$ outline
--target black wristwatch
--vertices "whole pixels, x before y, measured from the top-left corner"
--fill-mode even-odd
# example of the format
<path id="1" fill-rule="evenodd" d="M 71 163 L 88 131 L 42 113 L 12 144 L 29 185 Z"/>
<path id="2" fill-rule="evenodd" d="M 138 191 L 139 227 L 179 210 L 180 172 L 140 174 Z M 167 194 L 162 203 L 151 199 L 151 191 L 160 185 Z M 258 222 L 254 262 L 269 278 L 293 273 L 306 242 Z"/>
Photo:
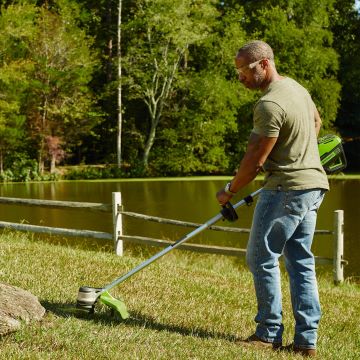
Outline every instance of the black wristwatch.
<path id="1" fill-rule="evenodd" d="M 226 184 L 224 190 L 226 194 L 231 195 L 232 195 L 232 196 L 236 194 L 236 193 L 230 190 L 231 184 L 231 182 L 230 182 Z"/>

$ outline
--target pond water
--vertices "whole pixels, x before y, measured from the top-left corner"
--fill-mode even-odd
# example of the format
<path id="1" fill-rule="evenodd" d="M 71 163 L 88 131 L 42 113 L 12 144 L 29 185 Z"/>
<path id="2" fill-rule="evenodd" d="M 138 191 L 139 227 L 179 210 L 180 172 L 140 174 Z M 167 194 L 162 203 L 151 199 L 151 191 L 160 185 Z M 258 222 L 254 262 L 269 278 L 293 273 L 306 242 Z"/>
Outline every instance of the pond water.
<path id="1" fill-rule="evenodd" d="M 122 193 L 123 206 L 126 211 L 192 222 L 203 223 L 220 211 L 214 194 L 226 182 L 215 178 L 206 180 L 189 178 L 189 180 L 177 179 L 162 180 L 118 181 L 84 181 L 41 183 L 0 184 L 0 196 L 84 202 L 111 203 L 111 194 L 118 191 Z M 345 226 L 345 258 L 349 263 L 345 269 L 345 276 L 360 277 L 360 214 L 358 201 L 360 197 L 360 180 L 343 180 L 331 179 L 331 191 L 327 193 L 318 215 L 317 229 L 333 229 L 334 210 L 340 209 L 344 210 Z M 89 212 L 84 210 L 65 210 L 0 204 L 0 221 L 21 222 L 37 225 L 112 232 L 112 221 L 110 213 Z M 193 229 L 142 221 L 124 216 L 124 233 L 128 235 L 137 235 L 174 241 Z M 200 243 L 245 248 L 248 234 L 225 233 L 207 230 L 190 241 Z M 332 235 L 328 236 L 316 236 L 313 247 L 314 254 L 332 258 Z M 238 209 L 239 220 L 235 224 L 219 223 L 218 225 L 250 228 L 254 207 L 244 206 Z M 261 186 L 261 181 L 255 181 L 235 197 L 236 202 Z M 87 239 L 76 240 L 69 238 L 66 242 L 80 241 L 89 243 Z M 101 247 L 102 241 L 96 240 Z M 106 246 L 112 245 L 108 241 Z"/>

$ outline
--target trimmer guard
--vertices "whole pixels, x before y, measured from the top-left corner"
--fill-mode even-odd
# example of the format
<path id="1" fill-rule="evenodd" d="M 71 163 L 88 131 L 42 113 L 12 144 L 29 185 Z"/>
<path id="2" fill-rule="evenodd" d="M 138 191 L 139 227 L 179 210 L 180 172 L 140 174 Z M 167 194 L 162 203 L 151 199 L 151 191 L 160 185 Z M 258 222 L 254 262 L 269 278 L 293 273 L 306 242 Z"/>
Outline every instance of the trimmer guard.
<path id="1" fill-rule="evenodd" d="M 124 320 L 128 319 L 130 315 L 129 314 L 126 307 L 125 303 L 120 299 L 115 298 L 106 291 L 101 294 L 99 298 L 100 302 L 108 306 L 118 313 L 120 317 Z"/>

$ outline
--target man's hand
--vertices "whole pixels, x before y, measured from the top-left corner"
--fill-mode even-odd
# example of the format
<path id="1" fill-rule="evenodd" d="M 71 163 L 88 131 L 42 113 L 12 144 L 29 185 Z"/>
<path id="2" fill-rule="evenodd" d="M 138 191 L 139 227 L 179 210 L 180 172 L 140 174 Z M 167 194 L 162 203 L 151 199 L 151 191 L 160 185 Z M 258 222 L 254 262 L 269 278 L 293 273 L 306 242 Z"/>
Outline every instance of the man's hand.
<path id="1" fill-rule="evenodd" d="M 224 205 L 229 201 L 230 201 L 233 196 L 233 195 L 228 194 L 223 190 L 225 189 L 222 189 L 217 192 L 216 197 L 220 205 Z"/>

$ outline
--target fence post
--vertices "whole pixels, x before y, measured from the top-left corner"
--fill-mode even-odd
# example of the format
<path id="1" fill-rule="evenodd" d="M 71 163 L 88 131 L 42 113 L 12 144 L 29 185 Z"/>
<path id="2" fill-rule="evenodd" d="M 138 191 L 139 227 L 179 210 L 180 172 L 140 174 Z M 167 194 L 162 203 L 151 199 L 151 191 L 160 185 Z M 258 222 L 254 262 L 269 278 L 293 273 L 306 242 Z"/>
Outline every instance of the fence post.
<path id="1" fill-rule="evenodd" d="M 344 252 L 344 210 L 336 210 L 334 213 L 334 258 L 333 262 L 334 282 L 337 285 L 344 281 L 344 262 L 343 258 Z"/>
<path id="2" fill-rule="evenodd" d="M 113 225 L 113 231 L 114 249 L 116 254 L 120 256 L 124 255 L 123 254 L 123 241 L 118 239 L 120 235 L 121 237 L 122 233 L 122 222 L 121 205 L 122 207 L 121 193 L 119 192 L 113 192 L 112 195 L 112 203 Z"/>

